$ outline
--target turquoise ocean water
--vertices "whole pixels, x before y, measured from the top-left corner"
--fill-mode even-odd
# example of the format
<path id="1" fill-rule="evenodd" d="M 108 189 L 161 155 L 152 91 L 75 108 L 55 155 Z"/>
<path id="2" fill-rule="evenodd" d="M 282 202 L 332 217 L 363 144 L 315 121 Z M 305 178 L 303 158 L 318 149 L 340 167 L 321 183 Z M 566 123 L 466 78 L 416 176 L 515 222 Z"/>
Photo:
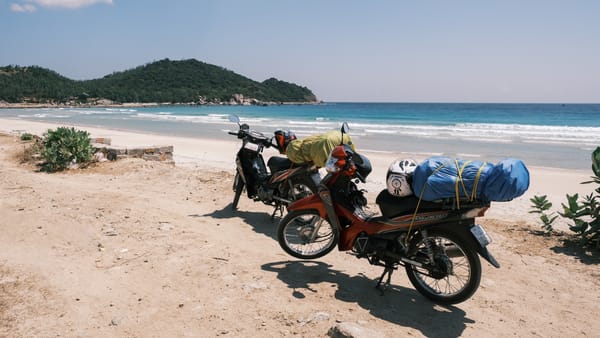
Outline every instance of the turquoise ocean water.
<path id="1" fill-rule="evenodd" d="M 222 139 L 232 139 L 225 131 L 237 128 L 227 120 L 230 114 L 235 114 L 254 129 L 270 134 L 277 129 L 290 129 L 300 137 L 332 129 L 338 129 L 343 121 L 347 121 L 358 149 L 391 153 L 401 156 L 412 153 L 419 157 L 441 155 L 494 162 L 506 157 L 515 157 L 523 160 L 529 165 L 576 169 L 587 169 L 591 167 L 590 157 L 591 151 L 600 145 L 600 104 L 494 104 L 394 103 L 325 103 L 317 105 L 229 106 L 162 106 L 150 108 L 55 108 L 33 109 L 0 109 L 0 118 L 16 118 L 35 121 L 62 123 L 70 125 L 93 126 L 188 137 L 204 137 Z"/>

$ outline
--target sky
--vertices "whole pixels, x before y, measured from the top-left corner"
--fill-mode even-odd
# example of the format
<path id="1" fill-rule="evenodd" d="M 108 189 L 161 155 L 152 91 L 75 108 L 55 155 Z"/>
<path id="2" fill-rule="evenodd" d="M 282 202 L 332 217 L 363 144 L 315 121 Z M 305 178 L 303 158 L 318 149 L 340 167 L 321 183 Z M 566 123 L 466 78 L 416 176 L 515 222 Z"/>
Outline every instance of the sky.
<path id="1" fill-rule="evenodd" d="M 408 0 L 61 0 L 0 0 L 0 65 L 42 66 L 74 80 L 94 79 L 166 58 L 173 60 L 193 59 L 220 66 L 259 82 L 272 77 L 307 87 L 321 100 L 331 102 L 492 102 L 600 103 L 600 0 L 508 0 L 486 1 Z"/>

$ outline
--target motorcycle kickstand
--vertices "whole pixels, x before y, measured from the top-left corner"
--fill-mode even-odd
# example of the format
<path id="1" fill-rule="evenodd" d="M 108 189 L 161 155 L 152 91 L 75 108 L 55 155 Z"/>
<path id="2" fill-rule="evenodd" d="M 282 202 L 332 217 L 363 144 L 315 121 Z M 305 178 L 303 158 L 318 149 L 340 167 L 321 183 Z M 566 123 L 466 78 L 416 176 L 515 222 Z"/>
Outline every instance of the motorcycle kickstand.
<path id="1" fill-rule="evenodd" d="M 378 282 L 375 288 L 379 290 L 382 296 L 384 295 L 384 291 L 390 286 L 391 282 L 391 276 L 394 270 L 396 270 L 396 267 L 394 267 L 393 263 L 386 263 L 385 266 L 384 271 L 380 277 Z M 384 284 L 384 282 L 383 282 L 386 275 L 387 273 L 387 279 Z"/>
<path id="2" fill-rule="evenodd" d="M 277 212 L 278 211 L 280 212 L 280 216 L 283 217 L 283 205 L 279 204 L 280 205 L 275 206 L 275 208 L 271 216 L 271 221 L 274 221 L 275 215 Z"/>

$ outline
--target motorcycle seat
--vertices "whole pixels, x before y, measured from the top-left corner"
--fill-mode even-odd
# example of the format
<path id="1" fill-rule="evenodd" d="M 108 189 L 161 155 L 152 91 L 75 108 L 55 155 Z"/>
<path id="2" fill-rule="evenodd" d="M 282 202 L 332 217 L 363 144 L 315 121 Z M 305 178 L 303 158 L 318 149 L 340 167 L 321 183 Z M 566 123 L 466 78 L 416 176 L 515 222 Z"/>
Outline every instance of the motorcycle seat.
<path id="1" fill-rule="evenodd" d="M 419 206 L 419 212 L 435 211 L 440 210 L 458 209 L 458 207 L 455 199 L 449 198 L 433 201 L 429 201 L 421 200 L 419 204 L 419 198 L 414 195 L 403 197 L 392 196 L 386 189 L 380 192 L 376 199 L 382 215 L 387 218 L 391 218 L 414 213 L 416 207 Z M 465 200 L 461 200 L 460 205 L 460 209 L 467 209 L 485 206 L 489 206 L 489 202 L 478 200 L 471 201 Z"/>
<path id="2" fill-rule="evenodd" d="M 416 207 L 419 206 L 419 212 L 440 210 L 444 208 L 444 203 L 428 201 L 421 201 L 419 204 L 419 198 L 414 195 L 403 197 L 399 197 L 392 195 L 386 190 L 382 190 L 376 198 L 376 202 L 378 205 L 383 216 L 390 218 L 414 213 Z"/>
<path id="3" fill-rule="evenodd" d="M 273 173 L 283 170 L 289 169 L 296 166 L 298 166 L 286 157 L 273 156 L 268 159 L 267 164 L 272 174 Z"/>
<path id="4" fill-rule="evenodd" d="M 391 194 L 385 188 L 377 196 L 376 202 L 382 215 L 387 218 L 391 218 L 414 213 L 418 204 L 420 212 L 455 209 L 464 209 L 477 208 L 490 205 L 489 202 L 478 200 L 470 201 L 461 199 L 459 208 L 454 198 L 446 198 L 434 201 L 428 201 L 422 200 L 419 204 L 419 198 L 414 195 L 403 197 L 398 197 Z"/>

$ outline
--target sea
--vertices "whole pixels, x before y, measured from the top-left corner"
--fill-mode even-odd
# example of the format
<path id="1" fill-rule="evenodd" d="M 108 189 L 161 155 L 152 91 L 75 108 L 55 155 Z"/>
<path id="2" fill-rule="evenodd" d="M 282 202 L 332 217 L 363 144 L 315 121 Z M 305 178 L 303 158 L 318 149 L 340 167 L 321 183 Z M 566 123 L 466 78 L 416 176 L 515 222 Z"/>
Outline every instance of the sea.
<path id="1" fill-rule="evenodd" d="M 431 156 L 446 156 L 456 158 L 494 162 L 507 158 L 519 158 L 529 166 L 539 166 L 569 169 L 591 169 L 591 152 L 600 146 L 600 104 L 501 104 L 479 103 L 331 103 L 316 104 L 294 104 L 259 106 L 207 105 L 168 105 L 138 108 L 50 108 L 28 109 L 0 109 L 0 118 L 12 118 L 69 125 L 88 126 L 184 137 L 230 140 L 229 130 L 237 130 L 237 125 L 229 120 L 230 115 L 236 115 L 253 130 L 269 135 L 279 129 L 291 130 L 300 138 L 334 129 L 340 129 L 343 122 L 347 122 L 357 149 L 419 160 Z"/>

